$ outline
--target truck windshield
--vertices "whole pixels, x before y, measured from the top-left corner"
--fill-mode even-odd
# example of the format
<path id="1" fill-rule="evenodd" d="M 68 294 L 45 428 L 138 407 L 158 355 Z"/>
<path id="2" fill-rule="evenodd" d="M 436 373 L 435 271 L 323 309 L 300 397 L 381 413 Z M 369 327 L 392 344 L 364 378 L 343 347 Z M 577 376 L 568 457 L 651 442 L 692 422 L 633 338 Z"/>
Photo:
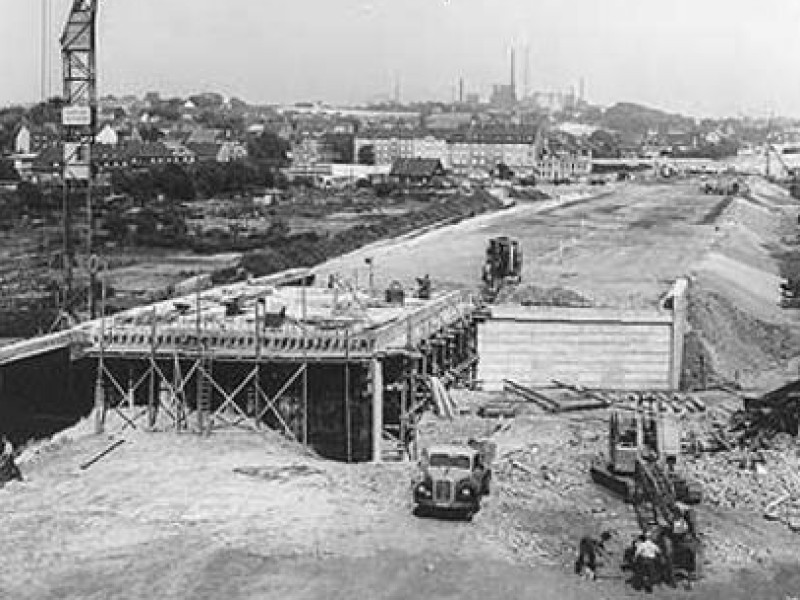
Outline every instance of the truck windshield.
<path id="1" fill-rule="evenodd" d="M 470 469 L 470 458 L 467 456 L 455 456 L 444 454 L 430 454 L 429 465 L 432 467 L 449 467 L 463 469 Z"/>

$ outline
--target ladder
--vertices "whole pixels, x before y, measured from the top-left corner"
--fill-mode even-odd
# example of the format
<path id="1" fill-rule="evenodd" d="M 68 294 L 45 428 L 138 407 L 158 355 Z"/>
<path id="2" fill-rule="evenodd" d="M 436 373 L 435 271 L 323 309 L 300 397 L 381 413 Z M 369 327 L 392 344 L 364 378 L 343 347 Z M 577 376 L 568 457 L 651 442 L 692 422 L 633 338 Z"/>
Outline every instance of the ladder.
<path id="1" fill-rule="evenodd" d="M 197 387 L 197 402 L 198 424 L 200 433 L 210 433 L 213 425 L 212 410 L 213 391 L 210 379 L 213 367 L 213 361 L 210 356 L 204 354 L 200 359 L 202 370 L 198 372 Z"/>

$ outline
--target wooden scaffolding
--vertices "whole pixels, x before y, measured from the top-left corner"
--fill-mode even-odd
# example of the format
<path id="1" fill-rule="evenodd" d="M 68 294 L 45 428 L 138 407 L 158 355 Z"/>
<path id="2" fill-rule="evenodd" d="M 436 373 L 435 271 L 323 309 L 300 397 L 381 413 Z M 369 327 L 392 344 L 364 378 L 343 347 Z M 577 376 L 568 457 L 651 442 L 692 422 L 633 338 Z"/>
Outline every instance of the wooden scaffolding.
<path id="1" fill-rule="evenodd" d="M 204 326 L 198 295 L 195 327 L 172 323 L 162 324 L 154 307 L 148 326 L 133 324 L 109 326 L 103 317 L 87 354 L 97 360 L 95 415 L 98 432 L 108 426 L 107 415 L 114 414 L 123 428 L 178 431 L 207 435 L 222 428 L 241 428 L 257 432 L 273 429 L 304 445 L 325 445 L 318 428 L 332 418 L 342 424 L 344 442 L 338 456 L 347 461 L 411 455 L 419 415 L 430 405 L 427 378 L 439 376 L 446 385 L 471 382 L 475 377 L 477 358 L 475 312 L 478 304 L 470 294 L 454 291 L 413 307 L 386 326 L 364 331 L 314 329 L 306 324 L 305 308 L 292 326 L 269 327 L 271 316 L 262 302 L 256 301 L 253 325 L 246 330 Z M 333 404 L 325 409 L 321 404 L 327 401 Z"/>

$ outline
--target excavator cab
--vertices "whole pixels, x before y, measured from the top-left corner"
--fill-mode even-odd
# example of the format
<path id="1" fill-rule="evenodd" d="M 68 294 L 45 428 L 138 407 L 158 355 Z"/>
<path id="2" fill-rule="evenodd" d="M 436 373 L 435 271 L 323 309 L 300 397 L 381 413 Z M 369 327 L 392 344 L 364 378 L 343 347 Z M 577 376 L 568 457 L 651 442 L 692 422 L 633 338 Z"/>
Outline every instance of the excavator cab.
<path id="1" fill-rule="evenodd" d="M 482 279 L 489 296 L 494 298 L 504 283 L 519 283 L 521 279 L 523 257 L 519 242 L 506 236 L 501 236 L 490 239 L 486 251 L 486 256 L 482 273 Z"/>
<path id="2" fill-rule="evenodd" d="M 640 408 L 612 411 L 609 425 L 608 456 L 595 461 L 591 468 L 592 479 L 633 505 L 640 528 L 644 532 L 656 529 L 662 533 L 660 543 L 676 573 L 681 574 L 690 580 L 699 578 L 702 561 L 701 556 L 702 548 L 697 535 L 696 517 L 687 504 L 699 502 L 702 494 L 700 489 L 683 478 L 675 469 L 680 452 L 680 433 L 677 423 L 671 415 Z"/>

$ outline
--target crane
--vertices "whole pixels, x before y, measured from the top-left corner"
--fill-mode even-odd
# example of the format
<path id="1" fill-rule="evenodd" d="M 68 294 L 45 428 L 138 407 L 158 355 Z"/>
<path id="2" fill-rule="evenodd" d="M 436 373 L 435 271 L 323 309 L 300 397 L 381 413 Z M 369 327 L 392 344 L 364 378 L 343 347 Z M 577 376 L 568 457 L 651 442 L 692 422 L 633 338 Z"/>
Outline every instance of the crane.
<path id="1" fill-rule="evenodd" d="M 96 25 L 98 0 L 72 0 L 72 5 L 60 40 L 63 72 L 63 94 L 64 106 L 62 112 L 63 140 L 63 259 L 64 281 L 61 304 L 62 313 L 72 313 L 75 306 L 74 276 L 75 256 L 72 217 L 75 198 L 85 195 L 87 216 L 86 255 L 91 258 L 93 252 L 92 243 L 93 218 L 92 209 L 92 188 L 93 178 L 91 157 L 96 129 L 97 109 Z M 91 317 L 95 316 L 94 290 L 95 286 L 95 260 L 89 259 L 89 312 Z"/>

